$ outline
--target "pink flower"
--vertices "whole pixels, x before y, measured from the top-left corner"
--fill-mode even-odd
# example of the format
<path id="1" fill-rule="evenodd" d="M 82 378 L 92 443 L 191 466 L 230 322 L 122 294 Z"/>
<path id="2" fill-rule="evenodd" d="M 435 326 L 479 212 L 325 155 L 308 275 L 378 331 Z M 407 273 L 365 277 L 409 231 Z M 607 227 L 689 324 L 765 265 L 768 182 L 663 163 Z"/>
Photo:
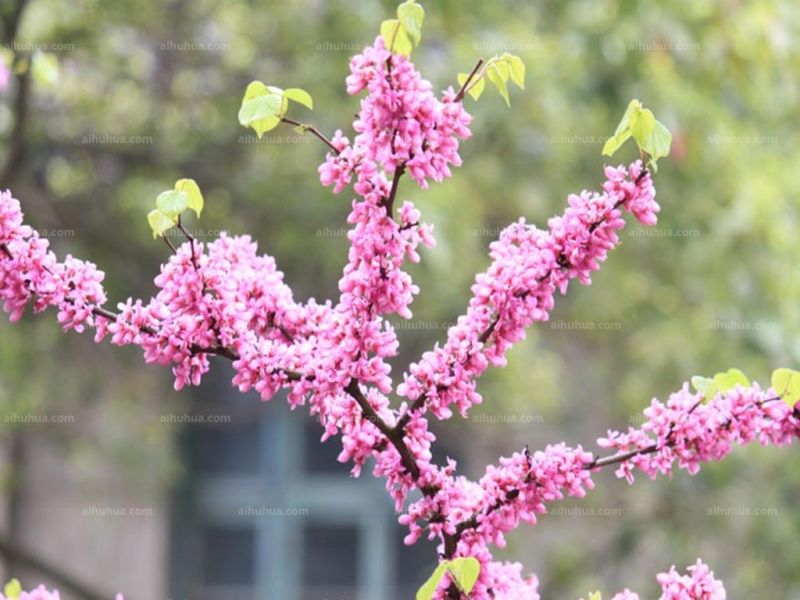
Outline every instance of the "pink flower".
<path id="1" fill-rule="evenodd" d="M 4 91 L 7 88 L 10 81 L 11 75 L 10 65 L 6 64 L 6 60 L 3 54 L 0 52 L 0 92 Z"/>

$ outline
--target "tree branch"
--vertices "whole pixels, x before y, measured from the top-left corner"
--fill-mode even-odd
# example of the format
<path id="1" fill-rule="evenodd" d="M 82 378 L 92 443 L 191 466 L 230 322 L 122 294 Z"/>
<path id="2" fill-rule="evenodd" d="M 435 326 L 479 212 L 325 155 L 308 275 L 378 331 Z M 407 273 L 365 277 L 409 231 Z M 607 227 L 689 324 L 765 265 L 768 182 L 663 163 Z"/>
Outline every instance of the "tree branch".
<path id="1" fill-rule="evenodd" d="M 306 131 L 310 132 L 328 146 L 337 156 L 340 152 L 327 137 L 314 126 L 303 123 L 288 117 L 282 117 L 281 121 L 288 124 L 301 127 Z"/>
<path id="2" fill-rule="evenodd" d="M 480 58 L 470 73 L 459 91 L 456 95 L 454 101 L 458 102 L 462 101 L 472 80 L 473 79 L 484 62 L 484 58 Z"/>

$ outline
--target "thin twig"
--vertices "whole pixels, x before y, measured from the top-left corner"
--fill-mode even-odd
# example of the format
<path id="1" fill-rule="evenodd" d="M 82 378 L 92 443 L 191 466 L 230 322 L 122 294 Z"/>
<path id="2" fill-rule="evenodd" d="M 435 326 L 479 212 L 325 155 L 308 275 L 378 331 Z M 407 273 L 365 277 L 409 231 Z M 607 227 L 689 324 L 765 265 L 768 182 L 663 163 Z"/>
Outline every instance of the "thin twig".
<path id="1" fill-rule="evenodd" d="M 470 73 L 459 91 L 454 98 L 455 102 L 460 102 L 464 97 L 471 82 L 484 62 L 484 58 L 480 58 Z"/>
<path id="2" fill-rule="evenodd" d="M 281 121 L 288 124 L 301 127 L 306 131 L 310 132 L 324 143 L 338 156 L 340 152 L 334 145 L 330 139 L 329 139 L 313 125 L 309 125 L 287 117 L 282 117 Z"/>

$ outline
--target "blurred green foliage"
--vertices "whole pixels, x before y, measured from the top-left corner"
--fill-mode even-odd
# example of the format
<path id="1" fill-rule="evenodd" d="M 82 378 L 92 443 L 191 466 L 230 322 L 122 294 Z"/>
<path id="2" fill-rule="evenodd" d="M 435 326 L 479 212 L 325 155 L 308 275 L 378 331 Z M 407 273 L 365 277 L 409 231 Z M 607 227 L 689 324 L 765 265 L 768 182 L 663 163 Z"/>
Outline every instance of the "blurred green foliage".
<path id="1" fill-rule="evenodd" d="M 652 396 L 665 397 L 694 375 L 712 375 L 734 365 L 766 385 L 772 368 L 800 362 L 800 270 L 795 268 L 800 224 L 799 136 L 800 6 L 791 0 L 648 1 L 610 0 L 545 2 L 447 0 L 427 4 L 422 43 L 411 56 L 438 88 L 455 85 L 455 73 L 469 71 L 477 59 L 511 51 L 527 64 L 526 91 L 512 89 L 510 111 L 496 94 L 465 102 L 477 118 L 454 179 L 425 193 L 405 181 L 400 195 L 414 200 L 434 224 L 438 244 L 412 272 L 422 291 L 415 307 L 416 329 L 396 322 L 403 346 L 396 372 L 439 339 L 466 305 L 474 273 L 487 265 L 486 249 L 502 227 L 521 216 L 541 226 L 565 207 L 567 194 L 597 188 L 603 180 L 601 148 L 632 97 L 650 107 L 673 133 L 672 154 L 661 162 L 656 184 L 663 211 L 654 232 L 631 223 L 590 289 L 576 285 L 510 358 L 508 369 L 490 373 L 480 384 L 486 401 L 473 415 L 535 415 L 527 425 L 474 420 L 440 428 L 443 437 L 471 436 L 486 458 L 561 440 L 591 448 L 606 429 L 632 426 Z M 343 92 L 349 55 L 374 39 L 381 21 L 394 13 L 395 3 L 306 0 L 264 4 L 239 1 L 29 0 L 16 38 L 18 44 L 62 44 L 60 83 L 52 90 L 35 85 L 26 128 L 24 163 L 0 184 L 13 188 L 34 227 L 72 231 L 75 235 L 53 239 L 54 248 L 94 260 L 105 270 L 113 301 L 153 292 L 152 278 L 169 250 L 152 240 L 145 217 L 157 194 L 181 177 L 195 178 L 207 199 L 203 219 L 189 227 L 251 234 L 280 264 L 299 299 L 335 297 L 347 247 L 344 229 L 351 198 L 319 187 L 316 170 L 326 151 L 317 140 L 280 127 L 260 141 L 236 122 L 244 87 L 254 79 L 308 90 L 316 104 L 308 120 L 330 135 L 339 127 L 348 133 L 359 102 Z M 800 592 L 797 496 L 800 480 L 791 449 L 780 452 L 752 447 L 692 478 L 682 472 L 670 481 L 624 483 L 603 472 L 591 497 L 568 506 L 622 509 L 621 517 L 549 515 L 513 534 L 507 554 L 538 573 L 547 597 L 578 597 L 593 588 L 612 593 L 627 586 L 653 596 L 654 573 L 705 558 L 735 597 L 795 598 Z M 172 481 L 176 468 L 151 456 L 168 456 L 174 431 L 155 418 L 173 403 L 188 403 L 188 394 L 172 395 L 164 372 L 143 368 L 135 350 L 93 348 L 88 336 L 58 336 L 54 319 L 26 318 L 22 326 L 0 323 L 0 404 L 7 413 L 23 406 L 50 413 L 72 410 L 105 415 L 86 431 L 70 430 L 72 455 L 77 462 L 113 446 L 121 463 L 145 480 Z M 16 84 L 0 97 L 0 167 L 11 149 Z M 771 516 L 709 515 L 712 508 L 775 508 Z M 613 163 L 635 159 L 635 149 L 625 146 Z M 461 465 L 479 476 L 482 464 Z M 0 9 L 5 24 L 13 3 Z"/>

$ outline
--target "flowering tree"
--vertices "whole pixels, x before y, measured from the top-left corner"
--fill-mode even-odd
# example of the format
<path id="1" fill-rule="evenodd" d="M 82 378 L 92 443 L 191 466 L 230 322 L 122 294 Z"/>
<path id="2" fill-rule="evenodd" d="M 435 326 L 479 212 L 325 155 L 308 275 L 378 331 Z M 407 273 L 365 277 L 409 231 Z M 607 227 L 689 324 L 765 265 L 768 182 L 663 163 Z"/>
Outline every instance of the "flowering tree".
<path id="1" fill-rule="evenodd" d="M 505 546 L 504 534 L 547 513 L 547 506 L 568 496 L 583 497 L 594 485 L 591 474 L 610 465 L 632 484 L 636 469 L 652 478 L 682 468 L 696 474 L 702 462 L 724 458 L 736 443 L 788 444 L 800 431 L 800 372 L 779 368 L 764 389 L 735 370 L 686 383 L 665 402 L 652 400 L 640 428 L 609 432 L 597 442 L 606 456 L 561 443 L 534 452 L 525 447 L 489 466 L 477 482 L 458 474 L 456 462 L 432 463 L 430 419 L 447 420 L 481 402 L 476 380 L 489 368 L 504 366 L 507 354 L 534 322 L 547 321 L 557 290 L 565 295 L 573 278 L 590 285 L 592 273 L 618 243 L 626 212 L 645 225 L 655 225 L 658 211 L 652 179 L 658 158 L 669 153 L 670 133 L 638 101 L 632 101 L 604 152 L 610 155 L 630 137 L 637 143 L 641 159 L 627 166 L 606 167 L 601 191 L 569 196 L 567 209 L 541 229 L 521 219 L 505 228 L 490 248 L 491 265 L 476 277 L 469 304 L 442 344 L 425 353 L 395 381 L 386 360 L 398 354 L 398 341 L 387 315 L 412 319 L 410 307 L 418 289 L 403 267 L 406 259 L 419 262 L 418 245 L 435 246 L 433 231 L 413 202 L 400 200 L 400 185 L 405 175 L 424 189 L 451 176 L 450 166 L 460 166 L 459 143 L 469 137 L 471 117 L 462 106 L 467 93 L 478 99 L 488 80 L 508 102 L 508 82 L 524 87 L 525 67 L 517 56 L 506 54 L 481 62 L 438 97 L 408 57 L 420 38 L 424 12 L 413 0 L 400 5 L 396 19 L 385 21 L 374 44 L 352 59 L 346 84 L 349 94 L 366 93 L 353 126 L 356 134 L 352 142 L 338 130 L 330 139 L 314 127 L 287 116 L 290 101 L 312 109 L 312 98 L 300 88 L 283 89 L 257 82 L 248 85 L 238 117 L 259 134 L 285 123 L 319 138 L 330 150 L 319 170 L 321 184 L 352 193 L 350 249 L 335 301 L 297 303 L 272 257 L 260 254 L 251 238 L 225 235 L 206 245 L 193 238 L 181 221 L 183 211 L 203 212 L 203 195 L 193 180 L 183 179 L 159 196 L 148 218 L 155 237 L 162 237 L 173 252 L 154 281 L 160 291 L 148 301 L 130 299 L 109 311 L 101 271 L 93 264 L 67 255 L 61 262 L 38 233 L 23 223 L 22 205 L 8 191 L 0 193 L 0 297 L 12 322 L 20 319 L 29 303 L 37 313 L 53 305 L 64 330 L 94 328 L 96 342 L 141 346 L 146 361 L 172 366 L 176 389 L 199 384 L 214 355 L 234 362 L 233 384 L 244 392 L 254 387 L 265 401 L 284 388 L 292 409 L 303 406 L 325 426 L 324 439 L 341 436 L 340 462 L 352 462 L 352 474 L 358 477 L 367 458 L 374 458 L 373 476 L 384 478 L 411 545 L 423 536 L 436 541 L 440 561 L 417 598 L 538 598 L 536 575 L 523 575 L 522 564 L 493 561 L 492 548 Z M 682 575 L 674 567 L 656 576 L 664 599 L 722 599 L 726 591 L 700 559 Z M 45 599 L 59 596 L 41 587 L 27 593 L 13 580 L 0 598 Z M 164 234 L 176 226 L 187 240 L 176 248 Z M 626 589 L 613 598 L 631 600 L 639 596 Z"/>

